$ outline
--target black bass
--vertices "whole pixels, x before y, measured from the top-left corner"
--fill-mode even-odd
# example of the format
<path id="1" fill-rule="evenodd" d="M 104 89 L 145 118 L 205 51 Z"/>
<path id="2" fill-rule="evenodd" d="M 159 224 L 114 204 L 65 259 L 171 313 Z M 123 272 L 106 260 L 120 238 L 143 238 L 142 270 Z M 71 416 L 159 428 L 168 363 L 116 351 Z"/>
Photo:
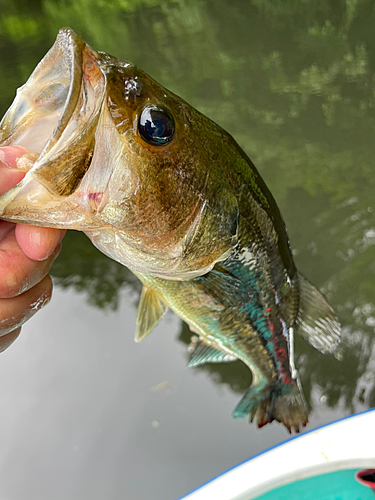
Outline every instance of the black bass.
<path id="1" fill-rule="evenodd" d="M 232 416 L 256 418 L 259 427 L 276 420 L 297 431 L 308 422 L 307 409 L 293 361 L 293 334 L 297 333 L 322 352 L 331 352 L 339 342 L 340 326 L 325 298 L 297 272 L 292 258 L 285 226 L 275 201 L 253 164 L 229 134 L 132 64 L 120 61 L 103 52 L 96 52 L 70 29 L 61 29 L 53 46 L 18 93 L 0 125 L 0 146 L 21 145 L 33 152 L 19 159 L 17 166 L 27 172 L 23 180 L 0 198 L 0 217 L 8 221 L 83 231 L 102 252 L 130 268 L 144 284 L 137 316 L 136 341 L 141 340 L 151 331 L 169 307 L 188 324 L 199 340 L 189 365 L 240 359 L 252 370 L 253 383 L 235 409 Z"/>

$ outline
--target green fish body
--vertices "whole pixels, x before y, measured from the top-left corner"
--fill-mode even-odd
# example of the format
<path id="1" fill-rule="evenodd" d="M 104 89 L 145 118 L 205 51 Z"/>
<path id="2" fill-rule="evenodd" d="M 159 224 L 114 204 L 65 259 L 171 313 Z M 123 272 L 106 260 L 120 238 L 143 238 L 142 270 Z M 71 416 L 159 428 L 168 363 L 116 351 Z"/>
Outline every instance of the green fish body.
<path id="1" fill-rule="evenodd" d="M 102 52 L 96 52 L 71 30 L 62 29 L 54 45 L 22 88 L 0 124 L 0 146 L 22 145 L 33 152 L 19 159 L 19 167 L 28 172 L 20 183 L 0 198 L 0 216 L 8 221 L 83 231 L 102 252 L 130 268 L 144 284 L 137 317 L 136 340 L 141 340 L 151 331 L 169 306 L 200 338 L 189 365 L 196 366 L 205 362 L 223 362 L 240 358 L 253 373 L 253 383 L 233 412 L 234 417 L 256 417 L 259 427 L 276 420 L 297 432 L 307 421 L 307 410 L 293 362 L 293 335 L 297 332 L 321 352 L 332 352 L 340 339 L 340 326 L 325 298 L 297 272 L 292 258 L 285 226 L 274 199 L 254 166 L 229 134 L 131 63 L 120 61 Z"/>
<path id="2" fill-rule="evenodd" d="M 239 359 L 249 367 L 253 376 L 253 383 L 233 412 L 234 418 L 250 416 L 251 422 L 256 416 L 259 428 L 275 420 L 283 423 L 289 431 L 297 431 L 308 422 L 307 406 L 302 393 L 293 360 L 293 336 L 295 331 L 322 352 L 330 352 L 338 343 L 340 328 L 332 310 L 321 293 L 299 274 L 294 265 L 283 220 L 274 200 L 252 163 L 235 143 L 234 149 L 237 153 L 231 160 L 232 166 L 236 161 L 238 176 L 230 178 L 238 183 L 234 190 L 238 204 L 238 239 L 226 260 L 216 263 L 211 271 L 204 275 L 183 281 L 173 281 L 145 274 L 136 273 L 144 285 L 138 310 L 136 340 L 140 341 L 152 330 L 169 307 L 189 325 L 191 330 L 198 335 L 200 340 L 188 366 L 194 367 L 207 362 L 223 362 Z"/>

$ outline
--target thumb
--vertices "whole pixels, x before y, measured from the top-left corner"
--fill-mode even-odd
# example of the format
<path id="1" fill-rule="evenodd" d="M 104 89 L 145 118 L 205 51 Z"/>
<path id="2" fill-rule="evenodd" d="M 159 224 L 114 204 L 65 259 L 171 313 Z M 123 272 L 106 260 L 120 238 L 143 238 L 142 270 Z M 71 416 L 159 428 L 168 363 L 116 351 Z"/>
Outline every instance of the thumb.
<path id="1" fill-rule="evenodd" d="M 25 174 L 24 172 L 17 170 L 16 161 L 17 158 L 29 152 L 27 149 L 20 146 L 9 146 L 0 148 L 0 196 L 6 192 L 21 181 Z"/>

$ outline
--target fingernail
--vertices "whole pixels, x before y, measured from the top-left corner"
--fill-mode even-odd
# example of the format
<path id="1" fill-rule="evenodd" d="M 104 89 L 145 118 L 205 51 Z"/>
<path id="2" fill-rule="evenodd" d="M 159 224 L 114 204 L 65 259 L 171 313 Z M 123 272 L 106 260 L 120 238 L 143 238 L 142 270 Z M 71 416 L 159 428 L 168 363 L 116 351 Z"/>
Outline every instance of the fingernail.
<path id="1" fill-rule="evenodd" d="M 30 151 L 21 146 L 6 146 L 0 149 L 0 160 L 5 166 L 9 168 L 16 169 L 17 167 L 16 162 L 16 158 L 25 155 Z"/>
<path id="2" fill-rule="evenodd" d="M 11 168 L 8 164 L 5 159 L 6 156 L 4 151 L 1 148 L 0 150 L 0 162 L 4 164 L 6 167 Z"/>

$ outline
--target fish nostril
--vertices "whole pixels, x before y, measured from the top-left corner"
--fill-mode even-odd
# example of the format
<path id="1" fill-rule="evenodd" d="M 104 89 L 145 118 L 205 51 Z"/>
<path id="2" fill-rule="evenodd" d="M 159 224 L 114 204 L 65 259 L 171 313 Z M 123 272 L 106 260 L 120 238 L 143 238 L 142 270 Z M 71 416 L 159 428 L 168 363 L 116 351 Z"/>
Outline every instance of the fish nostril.
<path id="1" fill-rule="evenodd" d="M 140 83 L 136 81 L 137 77 L 133 78 L 130 78 L 125 81 L 124 86 L 125 94 L 125 98 L 127 101 L 129 97 L 133 98 L 135 97 L 139 97 L 141 94 L 141 87 Z"/>

